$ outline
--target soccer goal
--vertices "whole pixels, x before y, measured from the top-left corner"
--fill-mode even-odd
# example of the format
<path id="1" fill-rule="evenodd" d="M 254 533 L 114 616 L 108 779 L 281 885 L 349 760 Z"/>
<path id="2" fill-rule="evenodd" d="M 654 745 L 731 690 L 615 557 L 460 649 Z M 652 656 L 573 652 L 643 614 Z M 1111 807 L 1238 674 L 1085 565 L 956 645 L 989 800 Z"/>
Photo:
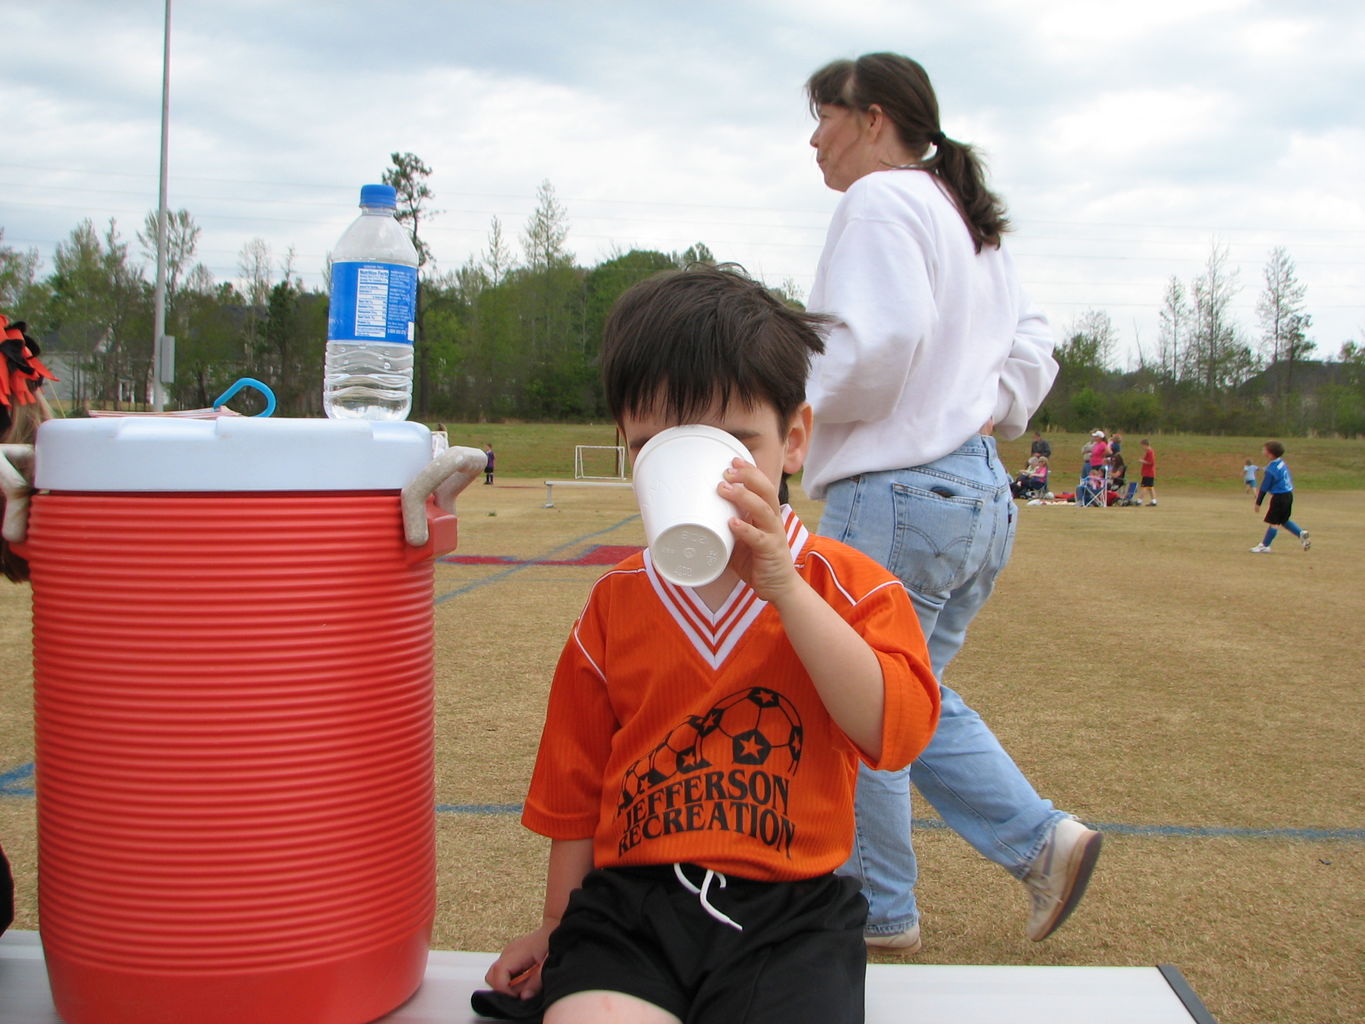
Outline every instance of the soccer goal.
<path id="1" fill-rule="evenodd" d="M 626 476 L 626 452 L 623 446 L 576 445 L 575 450 L 574 478 L 580 480 L 624 480 Z"/>

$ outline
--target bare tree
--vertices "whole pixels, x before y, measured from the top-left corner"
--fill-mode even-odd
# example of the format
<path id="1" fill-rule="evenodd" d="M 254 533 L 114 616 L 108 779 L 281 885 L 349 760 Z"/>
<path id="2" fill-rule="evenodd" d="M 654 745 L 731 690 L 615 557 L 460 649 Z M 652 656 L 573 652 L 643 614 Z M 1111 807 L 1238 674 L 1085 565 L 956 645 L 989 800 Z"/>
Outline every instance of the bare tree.
<path id="1" fill-rule="evenodd" d="M 175 294 L 182 279 L 191 269 L 201 231 L 188 210 L 180 209 L 167 214 L 166 280 L 168 297 Z M 144 220 L 143 230 L 137 232 L 136 236 L 145 257 L 153 263 L 157 258 L 158 212 L 154 210 L 148 212 Z"/>
<path id="2" fill-rule="evenodd" d="M 184 284 L 184 292 L 205 296 L 213 294 L 216 290 L 217 285 L 212 274 L 204 264 L 198 262 L 186 277 Z"/>
<path id="3" fill-rule="evenodd" d="M 1193 332 L 1187 354 L 1191 377 L 1205 391 L 1210 393 L 1237 385 L 1247 378 L 1253 369 L 1253 361 L 1249 347 L 1241 340 L 1238 328 L 1230 314 L 1231 302 L 1240 289 L 1236 270 L 1228 268 L 1228 248 L 1214 241 L 1203 274 L 1193 282 Z"/>
<path id="4" fill-rule="evenodd" d="M 271 287 L 272 269 L 272 256 L 268 245 L 263 239 L 256 237 L 244 244 L 238 255 L 238 266 L 242 280 L 242 290 L 250 307 L 262 307 L 266 305 Z"/>
<path id="5" fill-rule="evenodd" d="M 1257 309 L 1262 329 L 1263 352 L 1274 370 L 1277 404 L 1282 404 L 1285 395 L 1291 393 L 1294 365 L 1317 347 L 1315 343 L 1306 337 L 1313 318 L 1303 310 L 1307 286 L 1297 280 L 1295 264 L 1284 247 L 1278 245 L 1271 253 L 1264 270 L 1265 288 L 1258 301 Z"/>
<path id="6" fill-rule="evenodd" d="M 482 258 L 481 264 L 491 285 L 497 288 L 512 267 L 513 261 L 512 253 L 505 240 L 499 218 L 495 215 L 491 218 L 487 246 Z"/>
<path id="7" fill-rule="evenodd" d="M 545 179 L 537 189 L 537 206 L 527 221 L 522 241 L 527 267 L 534 272 L 572 265 L 573 257 L 564 247 L 570 229 L 566 211 L 558 201 L 551 183 Z"/>
<path id="8" fill-rule="evenodd" d="M 1117 331 L 1107 311 L 1090 308 L 1083 313 L 1074 322 L 1069 336 L 1073 339 L 1084 339 L 1085 344 L 1077 347 L 1090 353 L 1087 362 L 1097 370 L 1105 370 L 1112 365 L 1117 342 Z"/>
<path id="9" fill-rule="evenodd" d="M 242 282 L 242 291 L 246 298 L 246 310 L 245 329 L 246 343 L 249 349 L 258 346 L 272 286 L 272 258 L 268 244 L 258 236 L 244 244 L 238 255 L 238 266 Z"/>
<path id="10" fill-rule="evenodd" d="M 1190 328 L 1192 313 L 1184 286 L 1174 274 L 1169 280 L 1159 317 L 1158 357 L 1161 377 L 1172 382 L 1179 380 L 1185 367 L 1185 350 L 1189 343 Z"/>
<path id="11" fill-rule="evenodd" d="M 711 250 L 702 242 L 697 242 L 684 251 L 678 259 L 679 266 L 684 269 L 694 264 L 704 264 L 713 265 L 717 262 Z"/>
<path id="12" fill-rule="evenodd" d="M 165 294 L 167 322 L 172 325 L 172 333 L 184 334 L 186 323 L 180 300 L 183 284 L 194 268 L 193 263 L 201 230 L 187 209 L 168 212 L 166 220 L 166 265 Z M 158 213 L 154 210 L 147 213 L 142 231 L 137 232 L 136 236 L 145 257 L 154 264 L 158 255 Z"/>
<path id="13" fill-rule="evenodd" d="M 303 292 L 302 280 L 295 274 L 296 254 L 295 247 L 291 245 L 286 251 L 281 267 L 281 280 L 287 283 L 291 283 L 298 291 Z"/>

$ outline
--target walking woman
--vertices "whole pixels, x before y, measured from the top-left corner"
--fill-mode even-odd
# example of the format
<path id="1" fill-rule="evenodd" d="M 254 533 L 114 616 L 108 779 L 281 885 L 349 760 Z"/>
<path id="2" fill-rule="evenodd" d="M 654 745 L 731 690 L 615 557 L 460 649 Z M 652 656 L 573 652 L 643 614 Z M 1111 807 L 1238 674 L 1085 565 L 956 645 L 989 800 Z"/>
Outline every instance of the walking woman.
<path id="1" fill-rule="evenodd" d="M 1009 474 L 999 460 L 993 433 L 1018 438 L 1050 388 L 1057 369 L 1049 326 L 1023 293 L 1002 235 L 1008 227 L 1002 203 L 989 189 L 973 148 L 948 136 L 940 125 L 937 100 L 923 67 L 904 56 L 883 53 L 832 62 L 809 78 L 806 91 L 818 125 L 810 140 L 826 185 L 844 194 L 832 218 L 809 301 L 810 309 L 833 318 L 825 354 L 817 357 L 808 391 L 816 416 L 804 484 L 811 497 L 826 501 L 819 531 L 871 554 L 900 577 L 913 599 L 939 682 L 1012 551 L 1015 524 Z M 906 772 L 860 772 L 856 844 L 845 871 L 860 878 L 871 909 L 864 936 L 869 945 L 916 953 L 921 944 L 910 830 L 910 781 L 966 841 L 1026 884 L 1033 903 L 1025 933 L 1036 942 L 1049 936 L 1080 900 L 1099 852 L 1101 836 L 1040 797 L 977 713 L 944 685 L 940 726 L 928 748 Z"/>

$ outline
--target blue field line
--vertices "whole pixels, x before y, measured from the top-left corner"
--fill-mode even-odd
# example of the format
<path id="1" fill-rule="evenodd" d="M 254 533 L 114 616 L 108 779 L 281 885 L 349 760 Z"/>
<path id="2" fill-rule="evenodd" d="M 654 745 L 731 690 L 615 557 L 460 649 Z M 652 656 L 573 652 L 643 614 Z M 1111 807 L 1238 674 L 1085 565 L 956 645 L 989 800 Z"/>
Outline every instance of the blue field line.
<path id="1" fill-rule="evenodd" d="M 553 559 L 560 553 L 574 549 L 592 540 L 610 533 L 640 517 L 637 512 L 611 526 L 565 543 L 540 556 L 538 560 L 529 560 L 436 597 L 434 603 L 439 604 L 456 597 L 461 596 L 483 586 L 500 581 L 513 574 L 536 566 L 536 561 Z M 605 567 L 596 567 L 600 571 Z"/>
<path id="2" fill-rule="evenodd" d="M 1247 828 L 1212 826 L 1147 825 L 1090 822 L 1092 826 L 1107 834 L 1146 837 L 1258 839 L 1317 841 L 1365 841 L 1365 829 L 1283 828 Z M 28 762 L 0 774 L 0 797 L 34 797 L 34 765 Z M 497 804 L 437 804 L 434 811 L 441 815 L 468 815 L 483 816 L 520 815 L 523 809 L 522 803 L 501 803 Z M 915 818 L 912 827 L 921 830 L 945 830 L 948 826 L 939 818 Z"/>
<path id="3" fill-rule="evenodd" d="M 1139 836 L 1210 838 L 1280 839 L 1295 839 L 1309 841 L 1365 841 L 1365 829 L 1266 828 L 1260 829 L 1221 827 L 1140 825 L 1112 823 L 1092 825 L 1104 833 Z"/>
<path id="4" fill-rule="evenodd" d="M 1089 822 L 1093 827 L 1106 834 L 1119 835 L 1194 838 L 1292 839 L 1311 841 L 1365 841 L 1365 829 L 1251 828 L 1151 825 Z M 520 815 L 523 804 L 439 804 L 436 809 L 438 814 L 461 814 L 490 816 L 508 814 Z M 936 818 L 923 819 L 917 818 L 913 822 L 913 829 L 934 831 L 948 829 L 946 823 Z"/>
<path id="5" fill-rule="evenodd" d="M 33 783 L 34 777 L 34 765 L 30 762 L 0 774 L 0 796 L 32 797 L 36 794 Z"/>

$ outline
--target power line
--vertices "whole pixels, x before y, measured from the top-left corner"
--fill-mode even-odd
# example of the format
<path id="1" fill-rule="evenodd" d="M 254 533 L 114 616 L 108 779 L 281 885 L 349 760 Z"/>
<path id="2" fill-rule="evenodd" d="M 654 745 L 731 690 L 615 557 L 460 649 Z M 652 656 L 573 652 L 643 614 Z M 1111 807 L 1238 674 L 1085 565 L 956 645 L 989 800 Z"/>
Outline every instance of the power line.
<path id="1" fill-rule="evenodd" d="M 1344 247 L 1365 247 L 1365 228 L 1334 228 L 1279 225 L 1250 227 L 1215 225 L 1082 221 L 1041 218 L 1027 220 L 1027 225 L 1050 225 L 1076 229 L 1129 230 L 1146 234 L 1157 231 L 1199 235 L 1206 239 L 1210 235 L 1316 235 L 1361 237 L 1361 242 L 1344 243 Z M 657 199 L 636 199 L 576 196 L 559 198 L 563 204 L 596 204 L 631 208 L 656 207 L 721 211 L 725 213 L 827 215 L 825 207 L 783 207 Z M 215 178 L 178 174 L 179 182 L 219 183 L 248 186 L 253 189 L 267 185 L 276 190 L 284 188 L 350 190 L 351 186 L 333 183 L 268 181 L 259 179 Z M 27 180 L 0 183 L 3 187 L 132 196 L 144 194 L 134 191 L 55 185 Z M 56 168 L 0 162 L 0 167 L 48 173 L 97 174 L 100 180 L 113 176 L 152 179 L 150 174 L 101 170 L 96 172 L 70 168 Z M 452 191 L 439 193 L 452 198 L 514 200 L 532 204 L 537 197 L 530 193 Z M 330 200 L 299 198 L 273 198 L 252 194 L 251 203 L 335 207 Z M 187 194 L 182 199 L 234 201 L 233 194 Z M 569 213 L 570 217 L 583 216 L 589 219 L 632 220 L 637 218 Z M 484 208 L 458 208 L 439 212 L 496 213 L 501 211 Z M 1015 238 L 1050 238 L 1054 236 L 1030 230 L 1025 234 L 1016 233 Z M 1307 246 L 1337 246 L 1343 243 L 1327 242 L 1302 242 Z M 825 222 L 796 226 L 823 231 Z M 1185 244 L 1152 239 L 1149 244 Z M 781 221 L 773 226 L 791 226 L 789 221 Z M 61 208 L 59 204 L 28 204 Z M 1108 238 L 1096 241 L 1109 242 L 1125 240 Z"/>

